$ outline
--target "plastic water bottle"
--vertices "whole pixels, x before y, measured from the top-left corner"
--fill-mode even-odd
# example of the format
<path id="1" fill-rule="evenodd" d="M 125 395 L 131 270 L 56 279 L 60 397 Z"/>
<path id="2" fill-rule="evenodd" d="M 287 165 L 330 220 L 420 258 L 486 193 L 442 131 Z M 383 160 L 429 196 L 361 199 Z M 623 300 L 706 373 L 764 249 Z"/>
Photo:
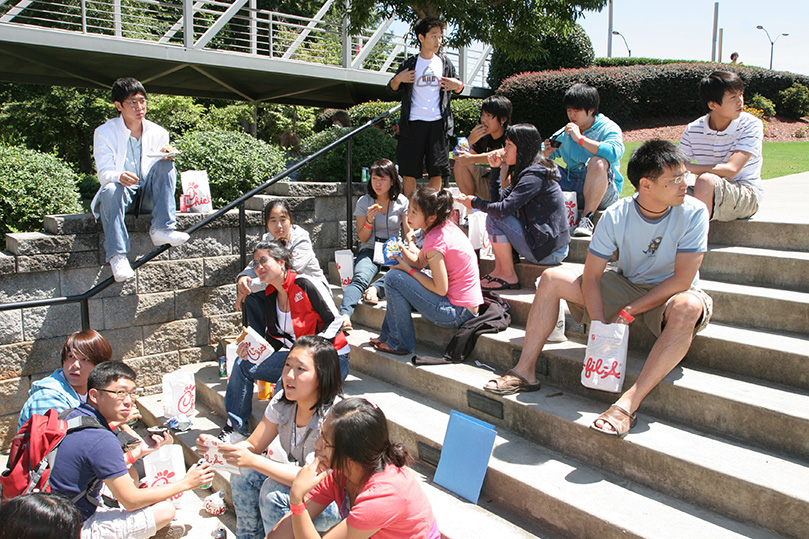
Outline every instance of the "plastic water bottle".
<path id="1" fill-rule="evenodd" d="M 213 530 L 211 534 L 211 539 L 227 539 L 227 530 L 222 525 L 217 525 Z"/>

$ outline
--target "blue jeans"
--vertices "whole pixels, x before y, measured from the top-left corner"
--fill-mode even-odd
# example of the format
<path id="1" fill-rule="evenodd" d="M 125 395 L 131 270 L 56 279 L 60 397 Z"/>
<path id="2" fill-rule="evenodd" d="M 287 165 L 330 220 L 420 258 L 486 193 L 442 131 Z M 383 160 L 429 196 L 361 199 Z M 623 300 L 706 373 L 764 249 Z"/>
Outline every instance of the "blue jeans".
<path id="1" fill-rule="evenodd" d="M 289 493 L 290 487 L 276 481 L 255 470 L 248 468 L 242 468 L 239 474 L 232 474 L 231 479 L 231 488 L 234 506 L 237 516 L 237 539 L 263 539 L 268 532 L 290 511 Z M 314 520 L 314 525 L 319 532 L 326 532 L 342 520 L 334 501 Z"/>
<path id="2" fill-rule="evenodd" d="M 352 280 L 344 291 L 343 299 L 340 308 L 340 314 L 352 315 L 364 292 L 370 285 L 374 277 L 379 273 L 381 266 L 373 262 L 373 249 L 363 249 L 358 254 L 354 263 L 354 274 Z M 373 283 L 378 288 L 384 287 L 384 276 Z"/>
<path id="3" fill-rule="evenodd" d="M 228 423 L 236 430 L 245 436 L 250 434 L 249 420 L 252 414 L 252 405 L 253 387 L 256 380 L 260 380 L 275 383 L 280 379 L 289 349 L 280 349 L 272 354 L 259 365 L 237 358 L 233 366 L 230 379 L 228 381 L 225 397 L 225 406 L 228 417 Z M 344 381 L 348 374 L 349 368 L 349 354 L 344 354 L 339 356 L 341 374 Z"/>
<path id="4" fill-rule="evenodd" d="M 531 263 L 541 265 L 559 265 L 567 257 L 570 247 L 566 245 L 542 259 L 541 261 L 537 261 L 526 241 L 522 225 L 517 217 L 513 215 L 509 215 L 503 219 L 496 219 L 487 215 L 486 224 L 487 231 L 491 241 L 494 243 L 510 243 L 515 250 L 522 256 Z"/>
<path id="5" fill-rule="evenodd" d="M 586 176 L 586 166 L 580 170 L 573 171 L 568 168 L 559 166 L 561 177 L 559 184 L 563 191 L 573 192 L 577 192 L 577 204 L 580 211 L 583 209 L 585 204 L 583 192 L 583 188 Z M 597 208 L 599 210 L 604 210 L 619 199 L 620 195 L 617 191 L 614 180 L 614 171 L 611 165 L 607 167 L 608 175 L 608 185 L 605 194 Z"/>
<path id="6" fill-rule="evenodd" d="M 130 249 L 130 239 L 125 223 L 125 214 L 133 212 L 138 191 L 142 198 L 140 208 L 142 212 L 151 212 L 151 229 L 174 229 L 176 225 L 175 210 L 176 171 L 172 161 L 161 159 L 152 166 L 146 177 L 133 186 L 127 187 L 117 182 L 110 182 L 101 187 L 98 202 L 98 209 L 104 230 L 106 259 L 108 261 L 115 255 L 128 253 Z"/>
<path id="7" fill-rule="evenodd" d="M 391 269 L 386 276 L 385 287 L 387 302 L 387 310 L 380 333 L 380 340 L 387 343 L 392 350 L 413 352 L 416 342 L 414 325 L 411 315 L 411 305 L 428 320 L 441 327 L 455 329 L 476 316 L 467 308 L 454 305 L 446 298 L 428 290 L 413 277 L 402 271 Z"/>

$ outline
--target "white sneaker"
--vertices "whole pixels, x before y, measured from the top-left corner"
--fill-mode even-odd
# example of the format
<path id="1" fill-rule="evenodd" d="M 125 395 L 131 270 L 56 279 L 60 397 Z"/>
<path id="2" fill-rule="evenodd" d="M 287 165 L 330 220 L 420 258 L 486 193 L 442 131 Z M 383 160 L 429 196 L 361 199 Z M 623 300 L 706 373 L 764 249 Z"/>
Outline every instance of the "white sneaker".
<path id="1" fill-rule="evenodd" d="M 594 229 L 594 225 L 591 219 L 586 216 L 582 216 L 577 226 L 574 230 L 572 235 L 580 237 L 585 236 L 589 237 L 592 236 Z"/>
<path id="2" fill-rule="evenodd" d="M 174 230 L 162 229 L 150 229 L 150 237 L 152 242 L 156 247 L 165 244 L 169 244 L 172 246 L 178 246 L 188 241 L 190 237 L 188 234 Z"/>
<path id="3" fill-rule="evenodd" d="M 114 279 L 117 282 L 123 282 L 132 278 L 135 274 L 134 270 L 131 268 L 126 254 L 117 254 L 109 261 Z"/>

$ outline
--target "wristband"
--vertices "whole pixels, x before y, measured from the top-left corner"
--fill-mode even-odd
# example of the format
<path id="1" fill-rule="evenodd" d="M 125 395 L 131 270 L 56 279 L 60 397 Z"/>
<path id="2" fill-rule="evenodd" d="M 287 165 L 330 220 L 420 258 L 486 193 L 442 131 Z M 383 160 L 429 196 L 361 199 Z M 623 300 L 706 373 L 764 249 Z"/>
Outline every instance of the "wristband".
<path id="1" fill-rule="evenodd" d="M 366 221 L 365 225 L 364 223 L 364 228 L 371 230 L 373 228 L 373 224 L 369 223 Z"/>
<path id="2" fill-rule="evenodd" d="M 293 516 L 301 515 L 302 514 L 306 511 L 306 507 L 305 503 L 297 504 L 291 504 L 290 502 L 290 509 Z"/>
<path id="3" fill-rule="evenodd" d="M 635 317 L 630 314 L 623 309 L 620 309 L 618 313 L 619 316 L 628 323 L 632 323 L 634 321 Z"/>
<path id="4" fill-rule="evenodd" d="M 408 273 L 412 278 L 414 275 L 418 270 L 415 268 L 411 268 L 408 272 Z"/>
<path id="5" fill-rule="evenodd" d="M 584 141 L 584 137 L 582 135 L 578 141 L 578 145 L 581 146 L 583 146 Z"/>
<path id="6" fill-rule="evenodd" d="M 132 451 L 127 451 L 126 454 L 126 459 L 128 464 L 133 465 L 136 461 Z"/>

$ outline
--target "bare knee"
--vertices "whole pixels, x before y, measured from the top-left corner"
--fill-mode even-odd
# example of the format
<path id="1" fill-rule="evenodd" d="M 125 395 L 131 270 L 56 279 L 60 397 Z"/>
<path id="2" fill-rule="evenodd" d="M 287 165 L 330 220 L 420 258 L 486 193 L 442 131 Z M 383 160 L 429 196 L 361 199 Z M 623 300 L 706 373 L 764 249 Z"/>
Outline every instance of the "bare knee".
<path id="1" fill-rule="evenodd" d="M 694 294 L 688 293 L 683 293 L 674 297 L 666 309 L 664 320 L 666 328 L 675 329 L 679 329 L 685 331 L 692 331 L 703 315 L 704 308 L 702 303 Z"/>
<path id="2" fill-rule="evenodd" d="M 154 517 L 157 529 L 159 530 L 171 523 L 175 516 L 176 511 L 174 505 L 168 501 L 163 501 L 155 504 L 151 507 Z"/>
<path id="3" fill-rule="evenodd" d="M 609 168 L 609 162 L 602 157 L 598 156 L 594 156 L 588 160 L 587 165 L 587 171 L 601 175 L 603 174 L 606 177 L 607 172 Z"/>

